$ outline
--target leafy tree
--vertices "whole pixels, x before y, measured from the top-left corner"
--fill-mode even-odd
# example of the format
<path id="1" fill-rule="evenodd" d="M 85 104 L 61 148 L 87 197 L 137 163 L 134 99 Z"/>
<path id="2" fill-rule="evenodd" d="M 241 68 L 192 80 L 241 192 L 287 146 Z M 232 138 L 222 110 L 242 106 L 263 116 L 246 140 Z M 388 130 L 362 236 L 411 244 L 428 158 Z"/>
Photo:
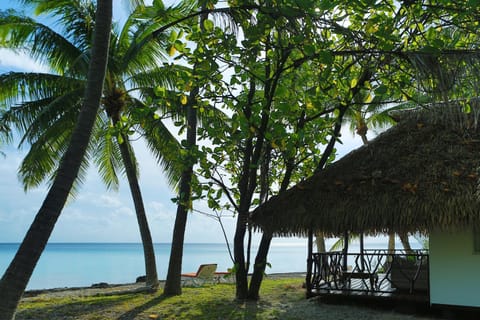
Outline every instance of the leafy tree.
<path id="1" fill-rule="evenodd" d="M 206 19 L 209 14 L 218 19 L 216 21 L 228 25 L 235 14 L 240 15 L 244 9 L 240 8 L 234 13 L 224 8 L 215 8 L 212 1 L 182 1 L 181 6 L 186 10 L 172 18 L 173 22 L 151 32 L 151 37 L 157 37 L 160 32 L 174 25 L 183 26 L 179 32 L 172 31 L 169 38 L 171 42 L 169 46 L 171 55 L 180 54 L 175 59 L 184 58 L 187 63 L 192 66 L 190 71 L 187 67 L 182 71 L 176 73 L 175 89 L 169 92 L 162 90 L 158 92 L 157 103 L 171 106 L 180 105 L 184 111 L 181 116 L 175 118 L 175 125 L 180 126 L 179 135 L 182 139 L 180 152 L 177 152 L 179 166 L 182 172 L 179 185 L 178 196 L 175 200 L 177 204 L 177 211 L 172 241 L 172 246 L 167 277 L 164 292 L 167 296 L 181 294 L 181 271 L 183 252 L 184 237 L 188 211 L 193 208 L 192 203 L 196 198 L 196 194 L 201 194 L 197 178 L 193 171 L 200 155 L 197 145 L 197 129 L 201 130 L 202 124 L 207 126 L 224 122 L 226 117 L 222 111 L 209 104 L 204 95 L 204 84 L 209 82 L 211 77 L 218 77 L 218 65 L 214 63 L 210 64 L 211 60 L 200 58 L 211 44 L 204 41 L 204 33 L 210 32 L 213 27 L 213 22 Z M 193 41 L 195 45 L 191 47 Z"/>
<path id="2" fill-rule="evenodd" d="M 255 21 L 247 20 L 241 25 L 245 38 L 238 47 L 236 39 L 218 28 L 212 28 L 212 41 L 219 49 L 206 52 L 201 59 L 216 58 L 235 69 L 235 74 L 228 80 L 211 76 L 215 81 L 211 86 L 211 94 L 207 96 L 221 104 L 232 113 L 230 121 L 220 127 L 210 126 L 203 131 L 203 137 L 213 140 L 214 148 L 205 147 L 203 151 L 210 154 L 212 162 L 204 157 L 201 162 L 201 171 L 204 176 L 211 179 L 207 194 L 210 206 L 215 209 L 221 208 L 221 198 L 223 193 L 230 201 L 225 208 L 234 208 L 237 215 L 237 226 L 234 244 L 235 267 L 237 290 L 237 298 L 244 299 L 249 296 L 254 299 L 258 298 L 258 290 L 262 275 L 266 265 L 266 255 L 272 235 L 264 235 L 254 268 L 254 279 L 250 294 L 246 277 L 249 267 L 249 241 L 246 249 L 244 245 L 245 236 L 251 232 L 248 223 L 248 212 L 251 206 L 266 200 L 271 193 L 271 186 L 283 180 L 283 191 L 292 182 L 302 174 L 294 175 L 294 171 L 302 164 L 306 170 L 313 171 L 312 162 L 300 161 L 296 158 L 300 149 L 305 159 L 310 146 L 316 146 L 316 140 L 312 139 L 307 143 L 307 135 L 323 124 L 312 120 L 322 119 L 318 116 L 332 111 L 325 112 L 326 103 L 315 109 L 307 98 L 300 100 L 288 88 L 302 73 L 296 72 L 295 59 L 305 54 L 300 50 L 291 49 L 309 42 L 308 36 L 295 39 L 294 35 L 301 34 L 300 29 L 301 25 L 287 18 L 278 19 L 280 11 L 267 6 L 257 12 Z M 276 163 L 272 154 L 280 155 Z M 230 179 L 228 184 L 224 179 L 226 174 Z M 256 200 L 255 196 L 258 191 L 261 199 Z M 316 135 L 322 142 L 324 136 Z M 238 93 L 231 86 L 239 87 Z M 218 184 L 218 189 L 213 188 L 214 184 Z M 285 163 L 289 164 L 284 172 Z M 298 138 L 291 138 L 295 133 Z M 304 107 L 297 108 L 300 103 Z"/>
<path id="3" fill-rule="evenodd" d="M 3 84 L 2 97 L 11 105 L 22 99 L 18 105 L 13 107 L 2 117 L 3 123 L 12 122 L 24 135 L 21 143 L 31 143 L 31 148 L 21 166 L 20 172 L 26 188 L 37 185 L 49 175 L 54 176 L 57 165 L 63 154 L 82 100 L 81 94 L 85 83 L 85 64 L 89 61 L 88 51 L 90 47 L 94 16 L 94 2 L 63 1 L 58 7 L 56 1 L 38 8 L 52 11 L 59 20 L 59 24 L 65 26 L 65 37 L 51 29 L 29 18 L 9 14 L 4 18 L 3 29 L 11 36 L 5 44 L 12 48 L 30 44 L 29 52 L 38 59 L 50 63 L 53 72 L 49 74 L 19 73 L 4 74 L 1 78 Z M 158 282 L 153 246 L 137 177 L 137 165 L 128 137 L 132 131 L 132 123 L 142 123 L 135 128 L 146 137 L 149 147 L 166 170 L 173 185 L 179 175 L 174 155 L 178 145 L 159 117 L 132 92 L 139 92 L 141 97 L 150 97 L 158 86 L 170 86 L 172 68 L 159 67 L 157 63 L 166 57 L 162 53 L 165 47 L 164 38 L 158 37 L 139 46 L 137 42 L 144 38 L 143 30 L 159 25 L 157 21 L 142 22 L 138 18 L 144 7 L 139 7 L 126 21 L 121 31 L 112 30 L 110 57 L 102 99 L 102 111 L 98 115 L 88 153 L 97 165 L 100 173 L 107 186 L 116 188 L 119 184 L 117 171 L 123 169 L 129 182 L 144 249 L 147 287 L 157 288 Z M 83 170 L 89 164 L 85 158 Z"/>
<path id="4" fill-rule="evenodd" d="M 90 62 L 88 68 L 87 85 L 85 90 L 84 101 L 77 124 L 72 135 L 70 143 L 61 162 L 51 187 L 43 203 L 16 254 L 0 281 L 0 319 L 14 319 L 16 308 L 44 248 L 66 201 L 78 173 L 85 154 L 100 103 L 107 65 L 112 16 L 112 2 L 108 0 L 99 0 L 97 4 L 96 24 Z"/>
<path id="5" fill-rule="evenodd" d="M 177 295 L 181 294 L 181 270 L 183 255 L 184 236 L 185 232 L 188 211 L 191 207 L 192 195 L 193 169 L 197 159 L 196 153 L 197 147 L 197 122 L 198 96 L 200 89 L 199 84 L 196 80 L 199 64 L 194 62 L 190 81 L 186 83 L 185 91 L 189 91 L 189 94 L 185 101 L 186 111 L 185 123 L 186 127 L 186 138 L 183 144 L 184 148 L 184 152 L 181 157 L 181 161 L 184 165 L 180 181 L 179 190 L 177 201 L 177 209 L 175 223 L 173 233 L 172 245 L 167 276 L 164 289 L 164 294 L 169 295 Z M 203 23 L 206 21 L 206 15 L 202 14 L 199 20 L 199 32 L 204 31 Z M 196 50 L 200 50 L 203 46 L 197 46 Z"/>
<path id="6" fill-rule="evenodd" d="M 228 81 L 224 80 L 214 82 L 212 97 L 217 97 L 232 114 L 229 128 L 209 128 L 204 135 L 213 141 L 215 147 L 203 149 L 215 160 L 213 166 L 205 159 L 202 163 L 202 174 L 213 180 L 207 193 L 212 208 L 219 209 L 223 193 L 231 202 L 226 206 L 234 209 L 237 215 L 237 227 L 234 243 L 237 298 L 243 299 L 248 296 L 246 275 L 249 265 L 247 244 L 247 260 L 244 255 L 244 238 L 250 231 L 248 227 L 248 212 L 251 206 L 263 202 L 267 193 L 262 188 L 264 180 L 270 179 L 271 186 L 279 185 L 281 180 L 274 180 L 269 174 L 267 179 L 263 167 L 267 162 L 270 172 L 284 172 L 280 169 L 275 169 L 270 161 L 272 148 L 296 136 L 290 128 L 289 113 L 282 113 L 282 121 L 276 122 L 274 115 L 279 110 L 286 111 L 285 94 L 281 92 L 281 84 L 289 72 L 311 61 L 316 62 L 319 84 L 313 87 L 305 99 L 300 94 L 289 111 L 298 110 L 300 105 L 313 106 L 312 97 L 323 107 L 323 112 L 316 110 L 324 119 L 335 120 L 328 125 L 324 123 L 323 130 L 308 137 L 313 141 L 325 141 L 325 132 L 332 136 L 322 153 L 327 156 L 319 158 L 318 152 L 311 155 L 318 171 L 330 160 L 345 114 L 359 103 L 400 103 L 410 99 L 417 101 L 420 96 L 415 81 L 421 78 L 412 73 L 412 58 L 421 54 L 431 56 L 435 54 L 447 55 L 435 34 L 430 31 L 431 39 L 424 41 L 426 26 L 434 31 L 440 22 L 428 14 L 420 14 L 426 5 L 415 6 L 408 3 L 397 5 L 391 1 L 379 1 L 374 3 L 344 2 L 323 2 L 316 7 L 306 1 L 294 5 L 288 2 L 278 3 L 273 8 L 267 1 L 253 11 L 254 19 L 247 20 L 240 24 L 244 37 L 240 44 L 217 29 L 213 32 L 216 36 L 211 43 L 220 44 L 216 50 L 210 49 L 209 54 L 233 68 L 235 72 Z M 278 139 L 270 130 L 281 132 L 285 137 Z M 302 26 L 302 33 L 293 31 L 297 23 Z M 437 45 L 437 51 L 433 52 L 429 43 Z M 225 184 L 225 177 L 230 177 L 230 184 Z M 335 112 L 327 112 L 327 105 Z M 268 248 L 268 234 L 264 239 Z M 249 297 L 256 298 L 253 290 Z M 215 183 L 220 189 L 212 189 Z M 265 260 L 259 259 L 260 263 L 265 265 Z"/>

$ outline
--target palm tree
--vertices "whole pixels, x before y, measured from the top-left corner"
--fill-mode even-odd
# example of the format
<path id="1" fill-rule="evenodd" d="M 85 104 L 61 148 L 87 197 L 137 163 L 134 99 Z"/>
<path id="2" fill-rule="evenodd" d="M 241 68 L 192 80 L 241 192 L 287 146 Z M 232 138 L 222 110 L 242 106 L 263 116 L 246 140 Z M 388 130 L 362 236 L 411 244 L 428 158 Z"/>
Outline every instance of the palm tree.
<path id="1" fill-rule="evenodd" d="M 97 0 L 96 22 L 90 62 L 89 65 L 83 105 L 69 144 L 61 162 L 51 187 L 44 201 L 27 233 L 14 258 L 0 281 L 0 319 L 14 319 L 16 308 L 37 263 L 46 245 L 57 220 L 65 204 L 73 184 L 78 175 L 95 121 L 100 102 L 107 64 L 112 15 L 112 0 Z"/>
<path id="2" fill-rule="evenodd" d="M 25 188 L 36 186 L 48 177 L 52 179 L 72 133 L 71 129 L 80 108 L 85 82 L 85 71 L 89 58 L 88 54 L 91 44 L 95 7 L 92 1 L 81 2 L 66 0 L 55 6 L 56 2 L 45 8 L 59 17 L 60 25 L 65 26 L 65 36 L 29 18 L 16 15 L 7 15 L 2 24 L 3 28 L 9 31 L 11 48 L 31 44 L 29 51 L 33 57 L 50 64 L 53 73 L 45 74 L 23 73 L 9 73 L 0 76 L 0 97 L 6 104 L 15 105 L 2 118 L 2 123 L 13 123 L 23 135 L 21 142 L 31 144 L 30 150 L 21 165 L 20 172 Z M 158 283 L 153 246 L 137 177 L 137 165 L 127 135 L 129 128 L 122 120 L 122 115 L 129 113 L 135 118 L 137 109 L 147 109 L 139 98 L 130 93 L 135 90 L 140 91 L 140 97 L 150 93 L 156 85 L 169 85 L 165 70 L 158 67 L 158 60 L 165 58 L 161 53 L 164 46 L 159 36 L 139 47 L 137 41 L 143 37 L 142 30 L 155 23 L 142 21 L 140 26 L 136 24 L 135 15 L 131 15 L 120 32 L 112 31 L 108 65 L 102 100 L 103 111 L 97 114 L 93 135 L 87 150 L 87 157 L 81 165 L 80 178 L 87 168 L 87 158 L 93 158 L 107 187 L 118 187 L 117 171 L 123 167 L 127 177 L 132 195 L 144 249 L 147 287 L 156 288 Z M 171 182 L 176 181 L 177 176 L 172 151 L 178 144 L 164 127 L 162 122 L 153 117 L 153 111 L 149 111 L 138 128 L 143 132 L 161 132 L 162 135 L 148 135 L 148 144 L 168 173 Z"/>
<path id="3" fill-rule="evenodd" d="M 5 144 L 9 142 L 11 138 L 11 133 L 10 129 L 6 124 L 0 123 L 0 146 L 1 148 L 3 144 Z M 5 156 L 6 156 L 4 152 L 0 149 L 0 155 Z"/>

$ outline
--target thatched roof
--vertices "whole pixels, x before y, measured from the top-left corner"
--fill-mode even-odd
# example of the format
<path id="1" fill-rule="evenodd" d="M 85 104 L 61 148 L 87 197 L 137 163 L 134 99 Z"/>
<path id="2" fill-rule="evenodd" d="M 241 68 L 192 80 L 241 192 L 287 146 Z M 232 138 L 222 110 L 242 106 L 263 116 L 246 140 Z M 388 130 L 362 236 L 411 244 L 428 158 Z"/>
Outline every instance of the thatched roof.
<path id="1" fill-rule="evenodd" d="M 477 125 L 478 115 L 466 115 L 446 107 L 435 111 L 411 112 L 392 128 L 380 135 L 368 145 L 355 150 L 317 174 L 264 204 L 253 212 L 251 218 L 255 227 L 270 231 L 277 235 L 305 234 L 309 230 L 322 231 L 330 235 L 341 235 L 344 231 L 363 232 L 370 234 L 386 233 L 390 230 L 397 232 L 427 232 L 434 228 L 450 229 L 475 225 L 480 226 L 480 201 L 478 187 L 480 171 L 480 129 Z"/>

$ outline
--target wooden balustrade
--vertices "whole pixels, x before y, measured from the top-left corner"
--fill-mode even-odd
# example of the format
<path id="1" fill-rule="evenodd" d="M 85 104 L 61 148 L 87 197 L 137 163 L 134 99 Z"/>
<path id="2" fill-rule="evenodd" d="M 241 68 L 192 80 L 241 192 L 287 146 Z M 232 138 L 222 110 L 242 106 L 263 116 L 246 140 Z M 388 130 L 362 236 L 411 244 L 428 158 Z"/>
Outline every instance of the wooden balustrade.
<path id="1" fill-rule="evenodd" d="M 338 251 L 322 253 L 314 253 L 310 260 L 312 271 L 310 282 L 310 295 L 316 292 L 343 291 L 360 291 L 372 293 L 394 293 L 415 294 L 419 292 L 423 294 L 428 294 L 429 286 L 429 258 L 427 250 L 415 250 L 408 252 L 401 250 L 392 251 L 380 249 L 366 250 L 361 253 L 350 253 L 346 254 L 342 251 Z"/>

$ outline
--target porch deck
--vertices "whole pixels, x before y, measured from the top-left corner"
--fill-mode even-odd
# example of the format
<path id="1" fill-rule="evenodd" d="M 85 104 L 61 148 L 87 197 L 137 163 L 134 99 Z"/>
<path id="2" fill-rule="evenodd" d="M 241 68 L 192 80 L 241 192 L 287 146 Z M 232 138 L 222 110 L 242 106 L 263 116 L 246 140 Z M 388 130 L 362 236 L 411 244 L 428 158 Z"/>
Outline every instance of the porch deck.
<path id="1" fill-rule="evenodd" d="M 422 250 L 417 250 L 407 253 L 402 250 L 397 250 L 393 253 L 382 250 L 366 250 L 362 253 L 352 253 L 346 254 L 342 251 L 313 254 L 310 263 L 312 263 L 312 273 L 307 285 L 308 296 L 339 296 L 343 297 L 347 296 L 358 299 L 411 301 L 417 303 L 429 303 L 428 251 Z"/>

